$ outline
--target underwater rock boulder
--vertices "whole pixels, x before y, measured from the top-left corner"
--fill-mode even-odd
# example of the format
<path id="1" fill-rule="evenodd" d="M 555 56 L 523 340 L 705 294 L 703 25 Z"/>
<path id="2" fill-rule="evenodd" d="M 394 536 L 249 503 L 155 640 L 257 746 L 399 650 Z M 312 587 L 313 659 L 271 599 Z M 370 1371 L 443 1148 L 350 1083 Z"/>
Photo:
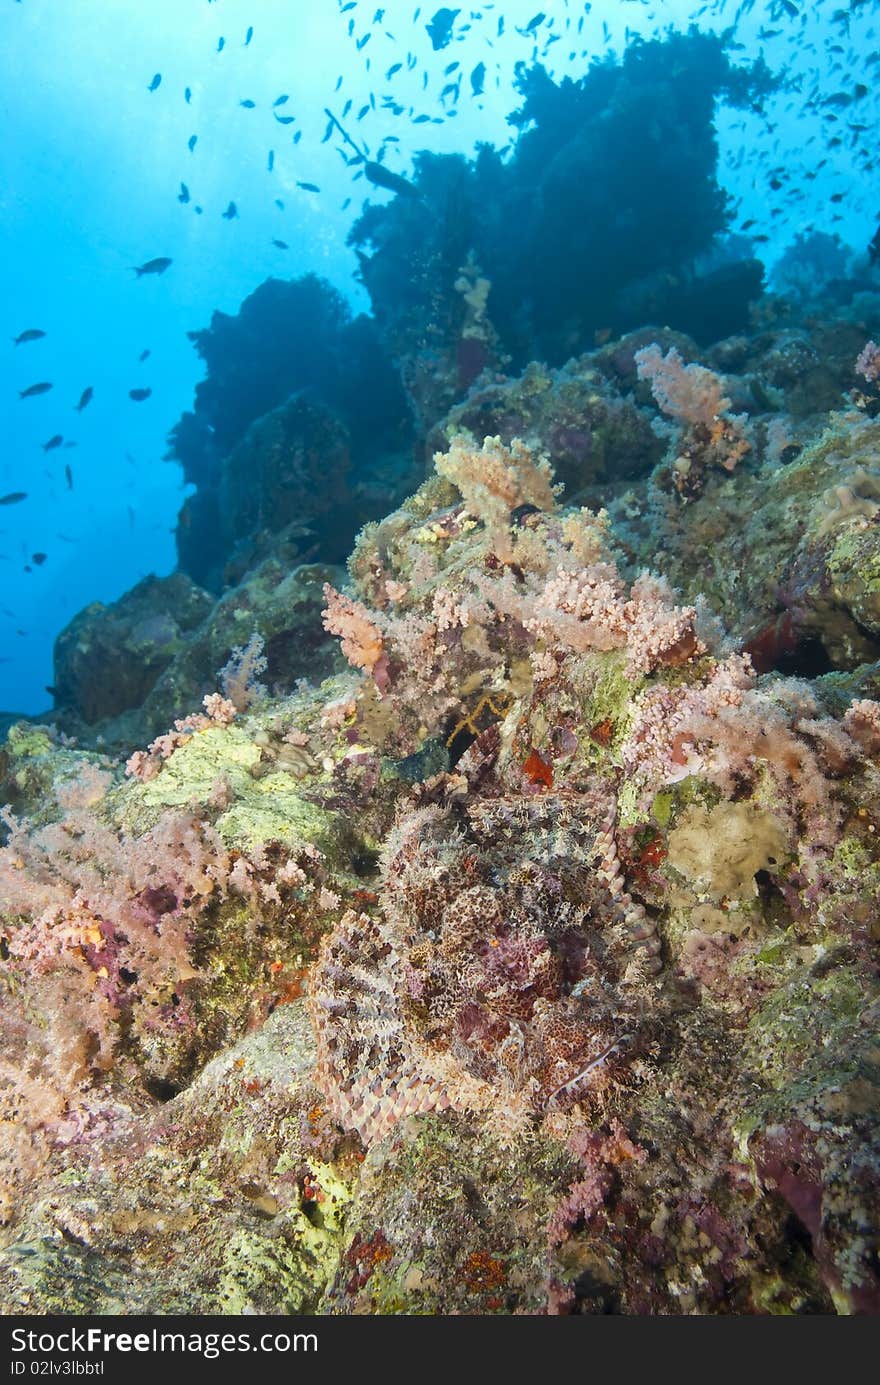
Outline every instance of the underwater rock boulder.
<path id="1" fill-rule="evenodd" d="M 741 465 L 729 476 L 715 470 L 707 480 L 705 493 L 680 503 L 666 483 L 662 463 L 643 492 L 635 487 L 609 505 L 613 532 L 635 568 L 650 562 L 661 545 L 664 571 L 693 600 L 701 593 L 731 633 L 743 641 L 759 668 L 816 677 L 833 669 L 851 670 L 878 657 L 875 581 L 875 518 L 880 500 L 877 423 L 854 411 L 817 418 L 799 427 L 798 420 L 761 418 L 758 432 L 760 459 Z"/>
<path id="2" fill-rule="evenodd" d="M 88 722 L 78 706 L 64 705 L 45 718 L 60 730 L 77 736 L 82 742 L 125 754 L 161 733 L 177 719 L 198 711 L 205 696 L 217 690 L 219 674 L 235 648 L 244 647 L 255 633 L 264 641 L 270 683 L 289 687 L 297 678 L 324 678 L 340 666 L 338 652 L 321 627 L 322 584 L 339 579 L 340 569 L 331 565 L 298 563 L 301 541 L 300 526 L 296 524 L 266 540 L 265 549 L 272 556 L 248 555 L 246 576 L 217 600 L 195 587 L 183 573 L 168 579 L 150 579 L 133 590 L 161 591 L 161 581 L 172 583 L 172 588 L 199 594 L 193 610 L 200 618 L 192 628 L 180 632 L 149 680 L 136 669 L 129 675 L 130 652 L 111 644 L 106 656 L 101 642 L 82 643 L 90 658 L 81 662 L 91 681 L 82 685 L 95 691 L 94 703 L 87 704 L 95 719 Z M 90 637 L 92 621 L 97 617 L 99 633 L 118 629 L 117 618 L 87 609 L 69 628 L 73 638 L 81 622 Z M 105 682 L 114 676 L 118 665 L 123 666 L 120 676 L 128 704 L 124 711 L 119 708 L 120 696 L 111 689 L 102 693 Z M 141 628 L 167 630 L 170 619 L 160 615 L 154 625 L 146 618 Z"/>
<path id="3" fill-rule="evenodd" d="M 142 724 L 149 736 L 157 734 L 177 717 L 199 708 L 205 694 L 217 690 L 219 670 L 226 664 L 234 647 L 243 647 L 255 632 L 262 638 L 267 662 L 266 678 L 271 686 L 289 687 L 300 678 L 320 681 L 339 667 L 338 654 L 322 629 L 320 618 L 323 583 L 339 579 L 340 568 L 324 564 L 287 564 L 283 556 L 268 557 L 257 564 L 240 585 L 232 588 L 214 604 L 204 622 L 159 679 L 144 704 Z"/>
<path id="4" fill-rule="evenodd" d="M 759 408 L 782 410 L 796 418 L 819 415 L 844 406 L 846 393 L 855 383 L 853 364 L 864 341 L 864 330 L 844 322 L 825 325 L 814 322 L 808 327 L 794 327 L 771 334 L 772 340 L 762 346 L 760 338 L 755 343 L 749 377 L 753 398 Z"/>
<path id="5" fill-rule="evenodd" d="M 210 610 L 211 597 L 180 572 L 165 578 L 147 577 L 113 604 L 94 603 L 76 615 L 57 638 L 55 648 L 55 704 L 92 726 L 141 705 L 163 672 Z"/>
<path id="6" fill-rule="evenodd" d="M 530 444 L 553 458 L 555 472 L 570 498 L 585 488 L 647 475 L 663 454 L 664 444 L 652 430 L 647 417 L 614 390 L 595 366 L 592 354 L 552 371 L 533 363 L 516 379 L 483 378 L 431 433 L 426 446 L 427 455 L 445 448 L 455 434 L 464 430 L 478 437 L 499 435 L 507 444 L 515 437 L 527 439 Z"/>
<path id="7" fill-rule="evenodd" d="M 330 409 L 302 392 L 254 422 L 241 441 L 222 463 L 218 500 L 224 548 L 234 556 L 236 544 L 263 532 L 276 533 L 295 523 L 326 552 L 330 542 L 338 544 L 337 558 L 344 558 L 355 535 L 348 482 L 351 465 L 349 432 Z"/>
<path id="8" fill-rule="evenodd" d="M 0 1252 L 0 1293 L 6 1312 L 103 1314 L 296 1313 L 313 1313 L 339 1258 L 351 1174 L 329 1166 L 310 1147 L 309 1113 L 320 1099 L 308 1082 L 314 1044 L 302 1002 L 278 1008 L 262 1027 L 212 1061 L 182 1095 L 151 1111 L 115 1104 L 115 1137 L 108 1143 L 87 1134 L 70 1142 L 63 1155 L 63 1172 L 39 1185 L 32 1209 Z M 99 1165 L 91 1162 L 100 1147 Z"/>

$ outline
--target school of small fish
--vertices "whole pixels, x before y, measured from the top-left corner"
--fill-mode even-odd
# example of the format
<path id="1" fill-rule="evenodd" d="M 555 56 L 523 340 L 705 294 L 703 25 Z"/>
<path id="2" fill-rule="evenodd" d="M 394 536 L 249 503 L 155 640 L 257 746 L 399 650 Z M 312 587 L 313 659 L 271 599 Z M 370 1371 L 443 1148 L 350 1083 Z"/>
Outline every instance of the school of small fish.
<path id="1" fill-rule="evenodd" d="M 419 195 L 405 173 L 388 166 L 395 157 L 405 166 L 423 142 L 422 127 L 455 119 L 463 94 L 481 110 L 488 90 L 498 90 L 510 72 L 510 52 L 497 46 L 515 35 L 529 46 L 517 49 L 516 67 L 555 61 L 555 44 L 576 75 L 612 51 L 609 25 L 594 14 L 592 0 L 559 0 L 518 26 L 505 21 L 503 0 L 493 0 L 474 9 L 414 6 L 410 21 L 410 46 L 387 26 L 386 9 L 361 0 L 336 0 L 337 14 L 354 59 L 335 80 L 324 111 L 327 121 L 319 146 L 335 140 L 335 149 L 354 181 L 400 196 Z M 749 192 L 765 193 L 766 220 L 751 215 L 733 228 L 760 246 L 808 200 L 809 187 L 840 149 L 845 151 L 854 178 L 870 182 L 876 173 L 877 147 L 871 114 L 872 76 L 880 58 L 877 31 L 868 25 L 854 44 L 850 29 L 872 0 L 766 0 L 756 37 L 772 68 L 786 67 L 780 53 L 797 52 L 797 68 L 787 76 L 782 114 L 813 118 L 795 167 L 773 120 L 757 112 L 746 114 L 731 127 L 742 134 L 742 147 L 725 158 L 729 176 L 751 177 Z M 312 172 L 300 146 L 304 131 L 289 108 L 292 94 L 257 93 L 230 97 L 254 121 L 271 118 L 278 139 L 288 131 L 288 150 L 268 147 L 264 168 L 271 176 L 283 163 L 292 174 Z M 722 21 L 734 50 L 747 46 L 737 41 L 738 28 L 756 11 L 756 0 L 706 0 L 689 14 L 690 21 Z M 461 52 L 438 70 L 422 64 L 419 105 L 396 93 L 401 82 L 417 71 L 426 39 L 431 53 Z M 620 0 L 658 33 L 667 21 L 661 0 Z M 173 265 L 171 256 L 157 255 L 131 267 L 136 280 L 161 278 Z M 159 71 L 143 82 L 150 99 L 159 103 L 181 99 Z M 26 327 L 11 338 L 16 348 L 45 342 L 49 334 L 41 327 Z M 17 389 L 21 402 L 51 394 L 54 382 L 41 379 Z M 820 15 L 838 38 L 832 44 L 813 42 L 809 25 Z M 192 197 L 188 182 L 180 180 L 176 200 L 199 216 L 206 208 Z M 323 186 L 311 176 L 292 176 L 293 187 L 314 198 Z M 845 189 L 829 193 L 830 223 L 841 220 Z M 77 445 L 56 432 L 41 447 L 45 455 Z M 259 32 L 249 23 L 239 43 L 259 56 Z M 96 394 L 93 385 L 86 385 L 71 409 L 81 415 Z M 134 386 L 128 390 L 129 400 L 141 404 L 153 396 L 151 386 Z M 218 216 L 230 223 L 242 219 L 237 202 L 231 198 Z M 25 490 L 0 495 L 0 506 L 18 505 L 29 497 Z M 755 115 L 761 115 L 766 141 L 758 148 L 752 137 Z M 871 264 L 880 259 L 880 225 L 868 247 Z M 182 91 L 182 102 L 195 110 L 196 88 L 187 84 Z M 409 139 L 389 131 L 394 121 L 413 127 Z M 273 235 L 269 243 L 277 251 L 289 251 L 289 241 Z M 360 131 L 377 126 L 374 140 L 351 134 L 352 123 Z M 226 35 L 217 35 L 213 53 L 221 56 L 228 45 Z M 194 157 L 201 133 L 195 132 L 185 142 Z M 64 464 L 67 490 L 75 488 L 72 468 Z M 382 47 L 394 58 L 386 64 L 377 58 Z M 625 29 L 626 43 L 645 29 Z M 41 566 L 47 554 L 38 551 L 30 562 Z M 838 90 L 828 91 L 828 74 L 838 80 Z M 142 365 L 152 353 L 145 347 L 136 359 Z M 273 206 L 283 214 L 286 201 L 276 196 Z M 347 195 L 338 210 L 346 212 L 353 198 Z M 302 166 L 290 169 L 290 158 L 302 160 Z M 800 221 L 800 231 L 814 229 Z"/>

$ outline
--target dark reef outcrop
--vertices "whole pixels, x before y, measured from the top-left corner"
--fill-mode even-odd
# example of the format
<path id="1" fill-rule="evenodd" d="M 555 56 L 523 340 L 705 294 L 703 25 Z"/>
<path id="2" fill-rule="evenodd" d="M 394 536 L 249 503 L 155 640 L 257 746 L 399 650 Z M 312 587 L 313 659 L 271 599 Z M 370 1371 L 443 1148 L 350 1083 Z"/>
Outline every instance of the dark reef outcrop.
<path id="1" fill-rule="evenodd" d="M 746 242 L 742 256 L 701 270 L 700 258 L 715 250 L 730 225 L 727 199 L 716 177 L 718 151 L 713 122 L 715 103 L 756 104 L 777 85 L 763 63 L 734 67 L 720 39 L 694 32 L 630 46 L 621 62 L 596 62 L 582 80 L 554 82 L 540 66 L 519 70 L 520 109 L 509 119 L 519 135 L 509 157 L 484 144 L 475 158 L 418 154 L 413 182 L 418 195 L 367 208 L 351 231 L 381 339 L 398 362 L 422 431 L 434 425 L 482 368 L 507 360 L 516 371 L 535 358 L 557 366 L 594 345 L 596 333 L 616 334 L 650 320 L 687 331 L 704 344 L 746 326 L 748 301 L 761 296 L 762 270 Z"/>
<path id="2" fill-rule="evenodd" d="M 360 524 L 382 512 L 376 493 L 392 493 L 411 463 L 412 425 L 400 382 L 369 317 L 353 317 L 347 302 L 323 279 L 310 274 L 292 281 L 269 279 L 244 301 L 238 314 L 214 313 L 210 327 L 189 334 L 208 371 L 197 387 L 194 410 L 184 414 L 171 433 L 169 457 L 181 462 L 185 479 L 197 487 L 180 512 L 177 535 L 181 568 L 202 585 L 218 591 L 227 579 L 225 569 L 247 522 L 256 532 L 267 526 L 274 532 L 292 519 L 296 485 L 303 529 L 337 503 L 336 487 L 343 472 L 350 487 L 348 515 L 339 507 L 334 524 L 313 537 L 309 553 L 324 562 L 343 559 Z M 255 455 L 247 440 L 251 427 L 281 408 L 276 427 L 263 422 L 259 459 L 253 495 L 242 482 L 241 469 Z M 321 452 L 337 458 L 317 488 L 307 460 Z M 273 506 L 280 490 L 287 494 L 286 518 L 277 519 Z"/>

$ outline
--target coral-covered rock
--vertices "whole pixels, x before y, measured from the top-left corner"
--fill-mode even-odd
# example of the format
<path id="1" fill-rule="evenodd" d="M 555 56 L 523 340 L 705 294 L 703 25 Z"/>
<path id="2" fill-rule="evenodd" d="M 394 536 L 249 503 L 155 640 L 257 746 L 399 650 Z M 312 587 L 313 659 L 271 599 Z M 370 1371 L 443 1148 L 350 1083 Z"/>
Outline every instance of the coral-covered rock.
<path id="1" fill-rule="evenodd" d="M 115 717 L 128 710 L 140 706 L 196 627 L 205 619 L 212 599 L 181 572 L 165 578 L 148 577 L 110 606 L 95 603 L 81 611 L 58 636 L 55 647 L 55 704 L 73 712 L 89 725 Z"/>
<path id="2" fill-rule="evenodd" d="M 701 593 L 732 633 L 742 639 L 758 667 L 815 676 L 834 668 L 850 669 L 878 659 L 874 531 L 880 493 L 877 423 L 854 412 L 825 419 L 822 429 L 803 435 L 765 423 L 761 463 L 744 461 L 730 477 L 707 474 L 705 495 L 690 497 L 685 505 L 671 494 L 661 466 L 642 495 L 631 491 L 609 507 L 614 534 L 622 541 L 635 566 L 649 562 L 662 544 L 664 572 L 693 600 Z"/>
<path id="3" fill-rule="evenodd" d="M 351 517 L 346 525 L 344 511 L 349 500 L 350 440 L 348 431 L 328 407 L 302 393 L 256 421 L 222 464 L 219 493 L 223 537 L 228 550 L 233 551 L 236 544 L 265 531 L 275 534 L 298 521 L 302 532 L 315 536 L 319 543 L 329 521 L 333 528 L 333 540 L 341 546 L 337 556 L 344 559 L 354 535 Z"/>
<path id="4" fill-rule="evenodd" d="M 633 480 L 654 503 L 653 530 L 633 494 L 610 514 L 566 505 L 548 457 L 519 438 L 451 436 L 433 474 L 402 507 L 362 531 L 345 575 L 316 565 L 286 573 L 276 557 L 222 599 L 153 691 L 191 704 L 122 768 L 46 728 L 17 727 L 5 752 L 5 780 L 19 792 L 0 857 L 1 1287 L 6 1311 L 663 1314 L 864 1314 L 878 1311 L 878 892 L 880 888 L 880 706 L 876 665 L 830 673 L 761 671 L 698 594 L 703 584 L 730 614 L 738 579 L 744 611 L 792 618 L 795 653 L 806 628 L 833 655 L 831 609 L 871 639 L 876 422 L 844 414 L 794 462 L 768 460 L 765 439 L 732 475 L 707 468 L 699 496 Z M 349 670 L 279 689 L 328 634 L 338 639 Z M 686 596 L 633 560 L 669 535 L 667 570 L 686 576 Z M 714 371 L 692 371 L 681 388 L 726 401 Z M 806 556 L 819 553 L 825 576 L 808 586 Z M 234 650 L 218 687 L 203 673 Z"/>
<path id="5" fill-rule="evenodd" d="M 339 1259 L 351 1171 L 329 1165 L 315 1138 L 318 1095 L 307 1083 L 314 1043 L 300 1002 L 278 1008 L 263 1026 L 209 1064 L 183 1095 L 150 1111 L 126 1102 L 121 1095 L 104 1107 L 104 1129 L 68 1131 L 57 1176 L 45 1182 L 14 1239 L 0 1254 L 0 1293 L 7 1313 L 201 1314 L 208 1303 L 220 1314 L 314 1312 Z M 100 1148 L 100 1164 L 91 1163 Z"/>
<path id="6" fill-rule="evenodd" d="M 517 379 L 481 380 L 430 434 L 427 451 L 445 450 L 454 435 L 464 430 L 478 437 L 497 434 L 508 445 L 514 437 L 523 438 L 538 450 L 553 457 L 556 476 L 564 485 L 567 496 L 574 496 L 585 487 L 612 480 L 619 481 L 647 475 L 663 454 L 663 442 L 651 429 L 648 419 L 627 399 L 613 390 L 588 355 L 553 371 L 533 364 Z"/>

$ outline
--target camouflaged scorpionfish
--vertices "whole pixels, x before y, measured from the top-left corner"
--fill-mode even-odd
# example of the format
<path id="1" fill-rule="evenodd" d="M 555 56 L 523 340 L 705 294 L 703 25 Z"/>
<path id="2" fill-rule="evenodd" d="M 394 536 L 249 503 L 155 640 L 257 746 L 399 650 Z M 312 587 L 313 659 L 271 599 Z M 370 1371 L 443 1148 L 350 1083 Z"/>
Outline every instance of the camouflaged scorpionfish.
<path id="1" fill-rule="evenodd" d="M 452 806 L 417 808 L 401 818 L 386 844 L 380 918 L 350 912 L 324 941 L 314 972 L 311 1001 L 319 1052 L 319 1076 L 336 1119 L 371 1144 L 404 1116 L 450 1107 L 492 1114 L 520 1124 L 552 1107 L 571 1105 L 626 1062 L 636 1049 L 660 949 L 644 910 L 624 892 L 607 797 L 596 794 L 548 794 L 540 797 L 480 796 Z"/>

